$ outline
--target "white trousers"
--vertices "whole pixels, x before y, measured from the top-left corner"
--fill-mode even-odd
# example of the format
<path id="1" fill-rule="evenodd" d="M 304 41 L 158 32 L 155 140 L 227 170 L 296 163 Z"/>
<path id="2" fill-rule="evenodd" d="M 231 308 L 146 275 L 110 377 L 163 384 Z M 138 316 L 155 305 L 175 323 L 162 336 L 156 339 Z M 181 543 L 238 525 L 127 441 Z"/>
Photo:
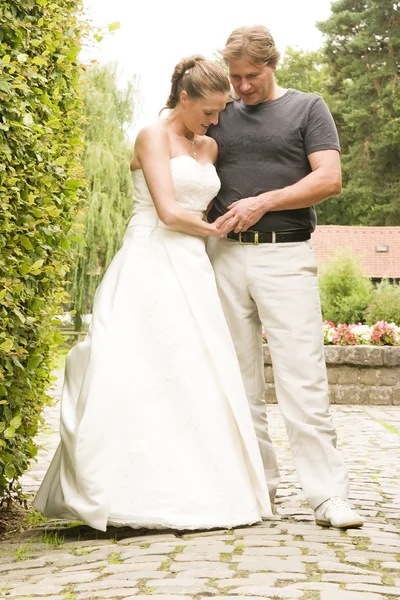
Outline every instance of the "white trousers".
<path id="1" fill-rule="evenodd" d="M 214 269 L 220 297 L 239 360 L 261 452 L 271 499 L 273 503 L 280 478 L 278 464 L 267 426 L 264 369 L 261 330 L 262 323 L 266 332 L 272 360 L 277 399 L 282 412 L 297 473 L 306 498 L 313 510 L 331 496 L 348 497 L 348 474 L 341 455 L 336 448 L 336 435 L 329 411 L 328 387 L 323 344 L 322 325 L 316 261 L 311 241 L 273 244 L 243 245 L 234 240 L 209 238 L 208 251 Z"/>

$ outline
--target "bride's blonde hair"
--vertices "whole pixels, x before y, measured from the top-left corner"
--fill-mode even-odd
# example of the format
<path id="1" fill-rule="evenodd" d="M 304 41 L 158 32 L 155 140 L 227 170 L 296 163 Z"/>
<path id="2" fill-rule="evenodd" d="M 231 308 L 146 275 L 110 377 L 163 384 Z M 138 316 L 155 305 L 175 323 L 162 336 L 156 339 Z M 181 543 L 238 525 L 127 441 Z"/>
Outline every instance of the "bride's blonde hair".
<path id="1" fill-rule="evenodd" d="M 180 93 L 185 90 L 189 97 L 193 99 L 205 97 L 209 93 L 226 93 L 230 91 L 230 83 L 227 75 L 223 69 L 216 62 L 206 59 L 201 55 L 192 55 L 192 56 L 184 58 L 176 65 L 171 78 L 171 90 L 164 109 L 172 109 L 176 107 L 180 99 Z"/>

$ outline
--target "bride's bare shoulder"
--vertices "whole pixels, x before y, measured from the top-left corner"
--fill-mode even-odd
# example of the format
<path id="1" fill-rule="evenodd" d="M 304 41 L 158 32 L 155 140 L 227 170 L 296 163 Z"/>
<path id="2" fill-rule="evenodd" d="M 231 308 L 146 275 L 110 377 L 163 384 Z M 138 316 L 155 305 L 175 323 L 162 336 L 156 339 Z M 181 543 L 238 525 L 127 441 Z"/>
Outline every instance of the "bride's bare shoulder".
<path id="1" fill-rule="evenodd" d="M 151 144 L 158 143 L 168 143 L 169 137 L 165 127 L 161 121 L 149 125 L 141 129 L 138 133 L 135 143 L 135 149 L 139 145 L 151 143 Z"/>
<path id="2" fill-rule="evenodd" d="M 141 159 L 150 153 L 153 155 L 157 153 L 168 155 L 170 154 L 170 143 L 168 134 L 162 123 L 157 122 L 141 129 L 138 133 L 135 140 L 133 154 L 130 166 L 132 171 L 141 168 Z"/>

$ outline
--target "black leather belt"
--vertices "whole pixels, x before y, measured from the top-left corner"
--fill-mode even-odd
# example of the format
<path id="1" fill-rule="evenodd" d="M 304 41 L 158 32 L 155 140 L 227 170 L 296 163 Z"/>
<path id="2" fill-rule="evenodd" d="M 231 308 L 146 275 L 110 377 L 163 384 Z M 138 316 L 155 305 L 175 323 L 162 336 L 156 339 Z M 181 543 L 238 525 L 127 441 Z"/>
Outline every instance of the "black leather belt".
<path id="1" fill-rule="evenodd" d="M 306 229 L 299 229 L 297 230 L 276 231 L 268 232 L 264 232 L 252 230 L 248 230 L 244 232 L 236 233 L 233 231 L 227 234 L 227 238 L 238 241 L 243 245 L 257 245 L 260 243 L 275 243 L 296 242 L 305 241 L 311 238 L 311 233 Z"/>

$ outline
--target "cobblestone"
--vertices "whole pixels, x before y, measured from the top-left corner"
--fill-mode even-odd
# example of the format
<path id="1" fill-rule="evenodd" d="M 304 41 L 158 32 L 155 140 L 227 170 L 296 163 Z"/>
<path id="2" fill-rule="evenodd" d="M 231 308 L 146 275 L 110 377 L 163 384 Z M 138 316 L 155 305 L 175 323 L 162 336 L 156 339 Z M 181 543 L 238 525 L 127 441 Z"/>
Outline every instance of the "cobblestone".
<path id="1" fill-rule="evenodd" d="M 331 412 L 338 431 L 339 445 L 349 467 L 351 478 L 351 503 L 367 518 L 364 528 L 345 532 L 318 527 L 300 489 L 279 410 L 275 405 L 268 407 L 271 435 L 275 442 L 282 473 L 274 518 L 255 526 L 229 530 L 182 533 L 173 531 L 157 532 L 110 528 L 104 535 L 80 524 L 48 520 L 0 544 L 0 597 L 18 600 L 193 600 L 210 597 L 216 600 L 279 600 L 397 600 L 400 596 L 400 436 L 386 424 L 400 424 L 400 406 L 334 406 Z M 36 491 L 58 442 L 58 408 L 56 404 L 45 411 L 46 424 L 38 438 L 40 446 L 38 461 L 22 479 L 24 490 L 30 495 Z M 61 388 L 61 378 L 53 395 L 58 396 Z"/>

